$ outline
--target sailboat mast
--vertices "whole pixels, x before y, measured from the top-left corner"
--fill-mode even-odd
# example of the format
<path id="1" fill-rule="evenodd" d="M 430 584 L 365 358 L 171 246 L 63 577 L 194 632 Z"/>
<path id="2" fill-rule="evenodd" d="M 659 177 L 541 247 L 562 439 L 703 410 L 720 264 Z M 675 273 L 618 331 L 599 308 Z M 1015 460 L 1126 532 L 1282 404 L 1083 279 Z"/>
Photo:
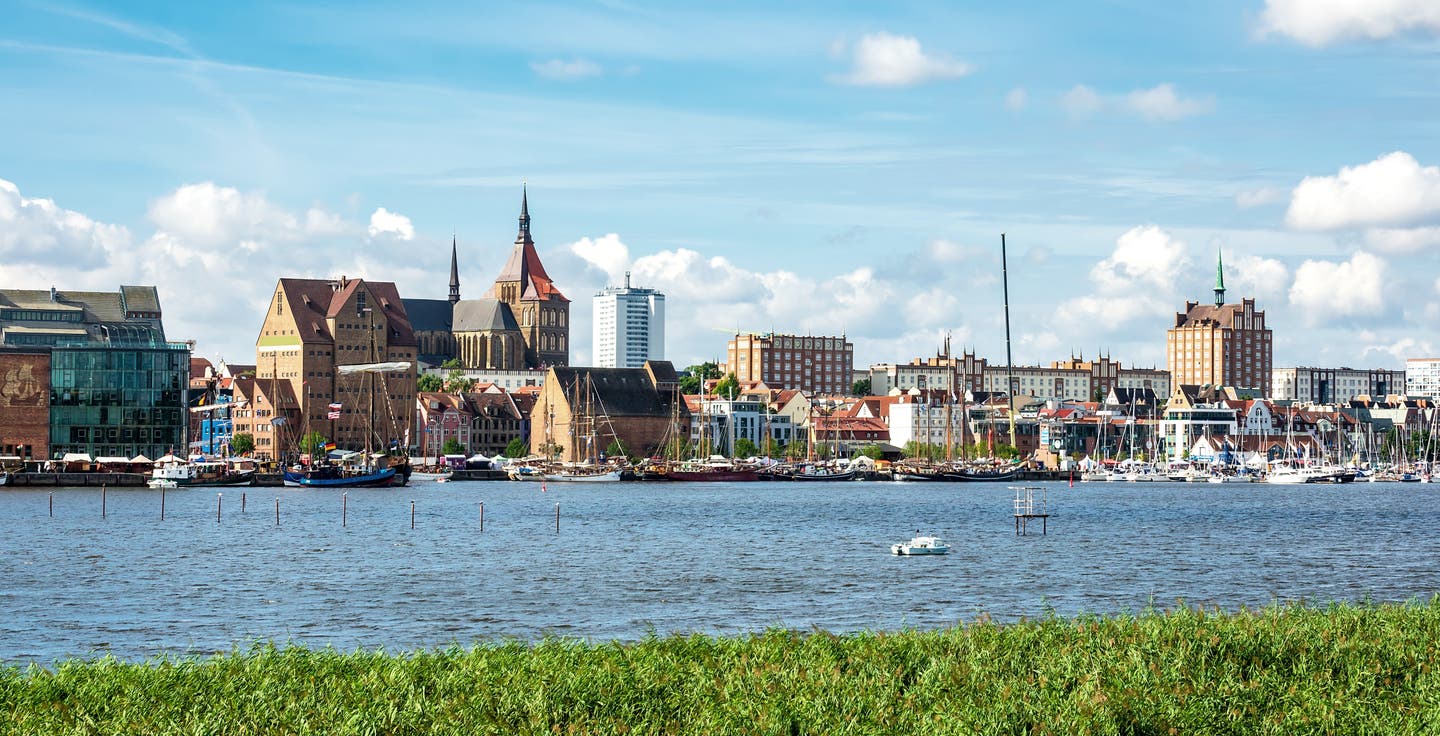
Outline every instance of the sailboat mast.
<path id="1" fill-rule="evenodd" d="M 1007 389 L 1009 425 L 1009 434 L 1012 446 L 1018 451 L 1018 439 L 1016 432 L 1015 403 L 1014 399 L 1015 385 L 1013 374 L 1013 361 L 1011 347 L 1011 333 L 1008 297 L 1008 267 L 1007 263 L 1005 233 L 1001 233 L 1002 247 L 1002 282 L 1006 339 L 1007 377 Z"/>

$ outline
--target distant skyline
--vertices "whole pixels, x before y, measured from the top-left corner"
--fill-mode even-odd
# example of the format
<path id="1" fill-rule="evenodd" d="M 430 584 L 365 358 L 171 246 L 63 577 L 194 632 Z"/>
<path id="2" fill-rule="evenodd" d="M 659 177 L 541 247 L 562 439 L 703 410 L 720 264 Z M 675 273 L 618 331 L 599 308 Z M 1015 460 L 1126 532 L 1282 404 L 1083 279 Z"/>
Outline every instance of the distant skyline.
<path id="1" fill-rule="evenodd" d="M 1092 3 L 727 4 L 722 11 L 613 0 L 460 6 L 437 2 L 184 4 L 0 1 L 0 287 L 115 291 L 122 283 L 158 285 L 169 337 L 196 340 L 195 355 L 250 364 L 268 297 L 279 277 L 359 277 L 395 281 L 405 298 L 445 298 L 452 235 L 459 239 L 462 296 L 485 295 L 514 240 L 522 182 L 528 182 L 534 236 L 548 271 L 572 303 L 572 364 L 591 361 L 590 296 L 624 278 L 667 294 L 666 356 L 680 365 L 721 358 L 732 331 L 845 334 L 855 342 L 857 367 L 934 354 L 949 330 L 954 348 L 1004 360 L 999 241 L 1007 233 L 1016 363 L 1108 354 L 1130 365 L 1164 367 L 1165 333 L 1186 301 L 1211 299 L 1217 252 L 1223 251 L 1228 300 L 1254 296 L 1275 333 L 1274 364 L 1402 368 L 1406 357 L 1437 357 L 1440 304 L 1440 92 L 1440 9 L 1425 0 L 1220 0 L 1177 7 L 1126 0 Z"/>

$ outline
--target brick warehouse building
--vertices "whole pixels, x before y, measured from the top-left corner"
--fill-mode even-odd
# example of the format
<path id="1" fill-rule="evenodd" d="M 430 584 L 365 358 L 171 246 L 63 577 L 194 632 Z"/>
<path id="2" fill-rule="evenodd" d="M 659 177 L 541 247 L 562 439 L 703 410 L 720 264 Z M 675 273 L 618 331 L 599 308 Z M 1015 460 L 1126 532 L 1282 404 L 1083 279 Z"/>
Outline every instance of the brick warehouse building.
<path id="1" fill-rule="evenodd" d="M 773 388 L 793 389 L 822 394 L 849 394 L 853 384 L 853 345 L 844 337 L 823 337 L 771 334 L 746 334 L 736 334 L 727 344 L 727 357 L 722 371 L 735 374 L 740 383 L 760 381 Z"/>
<path id="2" fill-rule="evenodd" d="M 1217 274 L 1214 306 L 1187 302 L 1185 313 L 1177 313 L 1175 327 L 1167 331 L 1167 360 L 1172 386 L 1191 385 L 1227 386 L 1258 389 L 1261 396 L 1270 396 L 1272 388 L 1272 331 L 1266 327 L 1264 311 L 1257 311 L 1254 299 L 1244 299 L 1238 304 L 1225 304 L 1225 289 L 1223 281 L 1223 267 L 1217 255 Z"/>
<path id="3" fill-rule="evenodd" d="M 235 418 L 235 432 L 254 432 L 257 456 L 280 459 L 299 451 L 296 444 L 306 433 L 317 432 L 336 443 L 342 450 L 383 449 L 396 442 L 405 447 L 413 438 L 411 430 L 416 392 L 416 341 L 395 284 L 342 277 L 334 280 L 280 278 L 258 337 L 255 382 L 241 388 L 278 402 L 290 395 L 297 406 L 288 414 L 272 405 L 278 412 L 261 417 L 262 405 Z M 409 368 L 380 374 L 343 375 L 339 369 L 346 365 L 405 361 Z M 255 425 L 285 416 L 278 431 L 267 433 Z M 331 404 L 338 404 L 337 419 L 331 419 Z M 262 447 L 262 434 L 273 441 Z"/>
<path id="4" fill-rule="evenodd" d="M 542 454 L 547 445 L 559 446 L 559 460 L 576 463 L 605 451 L 614 439 L 618 439 L 632 456 L 656 455 L 672 437 L 689 438 L 690 415 L 678 393 L 678 376 L 669 361 L 647 361 L 643 368 L 554 367 L 550 369 L 531 414 L 531 452 Z M 593 424 L 597 438 L 589 442 L 584 439 Z"/>

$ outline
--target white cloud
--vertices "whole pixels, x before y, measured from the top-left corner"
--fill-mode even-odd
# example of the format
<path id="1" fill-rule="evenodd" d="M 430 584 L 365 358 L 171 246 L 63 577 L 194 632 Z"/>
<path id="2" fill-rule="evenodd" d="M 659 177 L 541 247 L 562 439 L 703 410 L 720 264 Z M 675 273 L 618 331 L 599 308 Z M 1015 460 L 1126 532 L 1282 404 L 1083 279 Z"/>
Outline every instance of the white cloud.
<path id="1" fill-rule="evenodd" d="M 557 59 L 550 60 L 543 62 L 534 62 L 530 64 L 532 70 L 538 75 L 548 79 L 560 81 L 573 81 L 598 76 L 603 73 L 603 69 L 599 64 L 585 59 L 576 58 L 568 61 Z"/>
<path id="2" fill-rule="evenodd" d="M 1237 194 L 1235 198 L 1236 204 L 1240 209 L 1248 209 L 1272 204 L 1283 201 L 1288 193 L 1283 188 L 1266 186 L 1255 189 L 1243 191 Z"/>
<path id="3" fill-rule="evenodd" d="M 1061 106 L 1072 119 L 1085 119 L 1097 113 L 1102 107 L 1101 99 L 1094 89 L 1082 84 L 1077 84 L 1061 97 Z"/>
<path id="4" fill-rule="evenodd" d="M 1213 96 L 1202 98 L 1181 98 L 1175 91 L 1173 84 L 1163 83 L 1151 89 L 1136 90 L 1129 93 L 1126 98 L 1126 106 L 1149 121 L 1173 122 L 1186 117 L 1213 111 L 1215 103 Z"/>
<path id="5" fill-rule="evenodd" d="M 611 233 L 599 238 L 583 238 L 569 246 L 570 251 L 591 265 L 604 272 L 607 276 L 611 285 L 619 284 L 629 264 L 629 249 L 620 239 L 618 234 Z"/>
<path id="6" fill-rule="evenodd" d="M 1362 351 L 1362 358 L 1374 354 L 1387 356 L 1394 362 L 1403 366 L 1407 358 L 1426 357 L 1436 355 L 1434 344 L 1427 340 L 1421 340 L 1411 336 L 1406 336 L 1388 343 L 1367 344 Z"/>
<path id="7" fill-rule="evenodd" d="M 970 65 L 950 58 L 944 55 L 926 54 L 915 37 L 899 36 L 884 32 L 864 35 L 855 45 L 853 52 L 853 68 L 849 73 L 833 77 L 834 81 L 859 86 L 882 86 L 903 87 L 930 81 L 955 78 L 967 75 L 973 70 Z"/>
<path id="8" fill-rule="evenodd" d="M 1363 251 L 1358 251 L 1347 261 L 1339 263 L 1307 260 L 1296 270 L 1295 279 L 1289 293 L 1289 303 L 1298 310 L 1300 318 L 1309 326 L 1323 325 L 1332 320 L 1363 316 L 1378 316 L 1385 311 L 1385 297 L 1387 281 L 1387 265 L 1382 259 Z"/>
<path id="9" fill-rule="evenodd" d="M 1432 0 L 1268 0 L 1260 21 L 1260 31 L 1263 36 L 1273 33 L 1284 35 L 1310 46 L 1323 46 L 1337 41 L 1362 39 L 1379 40 L 1406 34 L 1440 34 L 1440 4 Z"/>
<path id="10" fill-rule="evenodd" d="M 1365 164 L 1342 168 L 1336 176 L 1307 176 L 1293 191 L 1286 217 L 1287 224 L 1295 229 L 1320 231 L 1416 225 L 1440 220 L 1440 167 L 1430 166 L 1422 167 L 1408 152 L 1396 151 Z"/>
<path id="11" fill-rule="evenodd" d="M 1234 259 L 1225 265 L 1225 275 L 1230 294 L 1245 297 L 1254 297 L 1261 301 L 1283 296 L 1289 284 L 1289 270 L 1281 261 L 1248 254 Z M 1233 302 L 1237 299 L 1229 298 Z"/>
<path id="12" fill-rule="evenodd" d="M 1440 246 L 1440 227 L 1431 226 L 1414 228 L 1378 228 L 1370 229 L 1365 232 L 1365 246 L 1370 249 L 1392 254 L 1410 254 Z"/>
<path id="13" fill-rule="evenodd" d="M 1005 97 L 1005 108 L 1013 112 L 1018 112 L 1022 110 L 1027 106 L 1028 100 L 1028 92 L 1023 88 L 1018 87 L 1009 91 Z"/>
<path id="14" fill-rule="evenodd" d="M 373 238 L 383 235 L 390 235 L 402 241 L 409 241 L 414 239 L 415 232 L 410 218 L 395 212 L 391 212 L 383 207 L 379 207 L 371 214 L 369 222 L 368 233 Z"/>
<path id="15" fill-rule="evenodd" d="M 132 238 L 125 227 L 97 222 L 80 213 L 62 208 L 50 199 L 30 199 L 22 196 L 18 186 L 0 178 L 0 261 L 10 265 L 21 264 L 63 263 L 70 269 L 87 270 L 101 267 L 108 263 L 112 254 L 128 246 Z M 22 284 L 12 283 L 16 288 Z"/>
<path id="16" fill-rule="evenodd" d="M 1112 254 L 1094 266 L 1089 275 L 1094 289 L 1091 294 L 1067 300 L 1056 309 L 1054 320 L 1076 332 L 1093 332 L 1097 328 L 1104 332 L 1115 333 L 1128 324 L 1142 319 L 1161 320 L 1173 312 L 1178 301 L 1178 281 L 1180 274 L 1190 267 L 1187 245 L 1157 226 L 1138 226 L 1121 235 Z"/>

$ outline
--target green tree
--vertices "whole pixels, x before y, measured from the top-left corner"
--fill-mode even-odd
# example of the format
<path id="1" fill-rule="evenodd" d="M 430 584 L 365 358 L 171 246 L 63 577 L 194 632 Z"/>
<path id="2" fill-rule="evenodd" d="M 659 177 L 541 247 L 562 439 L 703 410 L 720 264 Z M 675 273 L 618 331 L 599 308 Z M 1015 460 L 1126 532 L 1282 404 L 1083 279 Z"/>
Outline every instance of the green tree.
<path id="1" fill-rule="evenodd" d="M 317 431 L 312 431 L 302 437 L 298 445 L 300 450 L 305 453 L 313 455 L 321 453 L 327 441 L 324 435 Z"/>
<path id="2" fill-rule="evenodd" d="M 516 437 L 509 442 L 504 451 L 505 456 L 511 458 L 517 458 L 525 456 L 529 453 L 529 446 L 527 441 L 522 437 Z"/>
<path id="3" fill-rule="evenodd" d="M 462 369 L 462 364 L 458 358 L 450 358 L 442 363 L 440 367 L 444 369 Z"/>
<path id="4" fill-rule="evenodd" d="M 233 435 L 230 441 L 230 449 L 232 454 L 239 455 L 244 455 L 253 451 L 254 447 L 254 438 L 249 432 L 240 432 Z"/>
<path id="5" fill-rule="evenodd" d="M 553 441 L 547 441 L 540 446 L 540 454 L 548 458 L 558 458 L 564 451 L 564 447 Z"/>
<path id="6" fill-rule="evenodd" d="M 872 444 L 866 446 L 861 449 L 859 454 L 874 460 L 878 460 L 883 458 L 884 452 L 882 448 L 876 444 Z"/>
<path id="7" fill-rule="evenodd" d="M 475 379 L 466 377 L 461 369 L 456 368 L 450 371 L 444 383 L 444 390 L 450 393 L 461 394 L 469 391 L 475 386 Z"/>
<path id="8" fill-rule="evenodd" d="M 417 392 L 430 393 L 443 391 L 444 387 L 444 381 L 437 375 L 427 373 L 417 376 Z"/>
<path id="9" fill-rule="evenodd" d="M 718 364 L 714 362 L 706 362 L 701 364 L 689 366 L 680 380 L 680 389 L 684 394 L 693 395 L 701 393 L 705 379 L 720 379 L 721 375 Z"/>
<path id="10" fill-rule="evenodd" d="M 714 395 L 729 398 L 738 395 L 738 380 L 733 372 L 728 374 L 715 385 L 714 390 Z"/>
<path id="11" fill-rule="evenodd" d="M 735 441 L 734 448 L 734 456 L 744 458 L 755 456 L 759 454 L 759 449 L 755 443 L 747 438 L 739 438 Z"/>
<path id="12" fill-rule="evenodd" d="M 871 395 L 872 387 L 872 382 L 870 378 L 867 378 L 855 381 L 852 385 L 852 395 L 859 396 L 867 396 Z"/>
<path id="13" fill-rule="evenodd" d="M 605 451 L 606 458 L 618 458 L 620 457 L 629 458 L 629 453 L 624 443 L 619 438 L 615 438 L 610 442 Z"/>
<path id="14" fill-rule="evenodd" d="M 446 439 L 442 447 L 442 453 L 447 455 L 462 454 L 466 451 L 457 438 L 452 437 Z"/>

